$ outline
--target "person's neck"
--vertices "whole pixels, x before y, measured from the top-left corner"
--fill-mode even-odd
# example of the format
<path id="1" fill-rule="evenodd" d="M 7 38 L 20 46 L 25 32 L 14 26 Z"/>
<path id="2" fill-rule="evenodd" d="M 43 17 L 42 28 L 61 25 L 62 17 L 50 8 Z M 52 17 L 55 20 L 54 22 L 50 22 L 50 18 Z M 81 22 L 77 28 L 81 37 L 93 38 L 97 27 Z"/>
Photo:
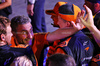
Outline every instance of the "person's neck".
<path id="1" fill-rule="evenodd" d="M 100 13 L 100 9 L 99 11 L 97 11 L 92 15 L 95 15 L 99 13 Z"/>

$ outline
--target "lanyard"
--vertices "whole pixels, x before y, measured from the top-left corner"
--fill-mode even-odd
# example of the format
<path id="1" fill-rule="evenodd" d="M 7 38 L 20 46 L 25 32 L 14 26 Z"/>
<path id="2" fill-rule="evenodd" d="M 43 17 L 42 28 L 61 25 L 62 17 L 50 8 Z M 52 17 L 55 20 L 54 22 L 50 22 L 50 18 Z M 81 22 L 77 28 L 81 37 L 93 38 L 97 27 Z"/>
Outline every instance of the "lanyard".
<path id="1" fill-rule="evenodd" d="M 96 14 L 98 14 L 100 11 L 99 11 L 92 17 L 95 18 Z"/>

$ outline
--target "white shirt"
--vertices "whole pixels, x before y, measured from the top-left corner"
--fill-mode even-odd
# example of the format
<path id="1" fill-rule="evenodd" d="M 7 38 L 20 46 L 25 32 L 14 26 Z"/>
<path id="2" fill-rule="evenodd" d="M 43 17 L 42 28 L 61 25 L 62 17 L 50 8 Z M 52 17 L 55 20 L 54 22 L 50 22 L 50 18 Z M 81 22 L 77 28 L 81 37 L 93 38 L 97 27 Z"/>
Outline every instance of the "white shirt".
<path id="1" fill-rule="evenodd" d="M 27 0 L 31 3 L 34 4 L 35 2 L 35 0 Z"/>

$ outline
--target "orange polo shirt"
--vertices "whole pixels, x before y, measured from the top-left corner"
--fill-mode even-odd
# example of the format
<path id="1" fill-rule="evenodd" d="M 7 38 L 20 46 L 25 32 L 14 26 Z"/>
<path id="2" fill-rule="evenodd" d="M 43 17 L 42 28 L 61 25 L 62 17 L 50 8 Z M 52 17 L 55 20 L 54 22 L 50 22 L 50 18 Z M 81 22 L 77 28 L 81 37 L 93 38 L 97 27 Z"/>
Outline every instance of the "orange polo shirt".
<path id="1" fill-rule="evenodd" d="M 37 59 L 38 60 L 39 60 L 41 53 L 41 52 L 43 49 L 45 45 L 49 45 L 49 44 L 46 38 L 48 33 L 36 33 L 35 32 L 34 36 L 33 40 L 34 39 L 32 43 L 33 43 L 31 47 L 33 51 L 33 52 L 35 55 Z M 14 37 L 11 38 L 11 43 L 10 47 L 24 48 L 28 47 L 21 44 L 20 46 L 20 44 L 16 46 Z"/>

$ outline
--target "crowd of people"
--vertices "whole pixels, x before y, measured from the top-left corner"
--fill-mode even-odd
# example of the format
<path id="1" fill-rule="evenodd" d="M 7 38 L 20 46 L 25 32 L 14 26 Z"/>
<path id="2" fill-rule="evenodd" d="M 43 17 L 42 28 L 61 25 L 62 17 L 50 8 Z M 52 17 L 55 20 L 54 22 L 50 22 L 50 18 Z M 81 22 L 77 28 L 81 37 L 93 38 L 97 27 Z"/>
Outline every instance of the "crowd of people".
<path id="1" fill-rule="evenodd" d="M 45 0 L 27 0 L 27 12 L 29 16 L 30 17 L 22 16 L 16 16 L 11 19 L 11 22 L 8 17 L 11 12 L 11 0 L 1 0 L 0 7 L 1 11 L 0 9 L 0 66 L 99 66 L 100 64 L 100 40 L 100 25 L 99 27 L 100 21 L 100 16 L 99 18 L 100 12 L 100 0 L 85 0 L 85 2 L 83 6 L 86 9 L 84 10 L 80 9 L 77 5 L 68 3 L 69 2 L 57 2 L 52 10 L 46 10 L 45 13 L 52 16 L 51 17 L 51 18 L 54 22 L 53 26 L 55 27 L 59 27 L 58 29 L 52 32 L 46 32 L 45 18 L 44 13 L 44 4 Z M 9 11 L 9 14 L 5 15 L 4 13 L 8 13 Z M 7 9 L 9 10 L 4 10 Z M 39 13 L 40 15 L 37 14 Z"/>

